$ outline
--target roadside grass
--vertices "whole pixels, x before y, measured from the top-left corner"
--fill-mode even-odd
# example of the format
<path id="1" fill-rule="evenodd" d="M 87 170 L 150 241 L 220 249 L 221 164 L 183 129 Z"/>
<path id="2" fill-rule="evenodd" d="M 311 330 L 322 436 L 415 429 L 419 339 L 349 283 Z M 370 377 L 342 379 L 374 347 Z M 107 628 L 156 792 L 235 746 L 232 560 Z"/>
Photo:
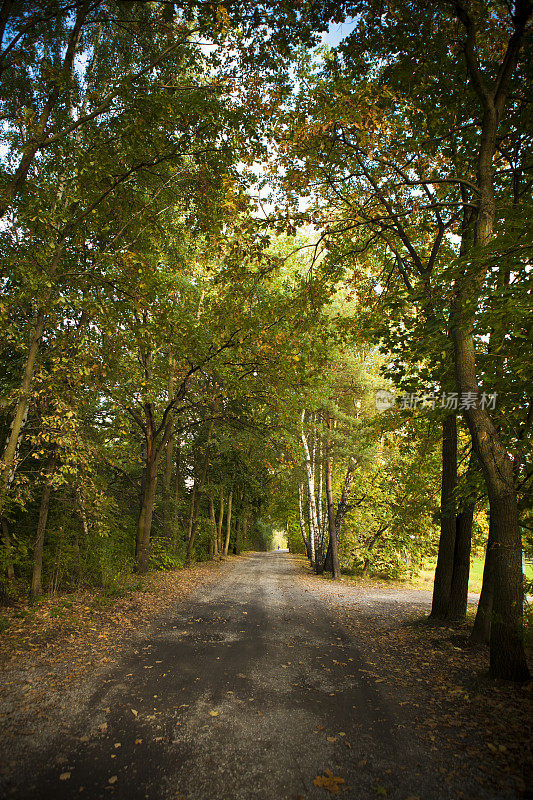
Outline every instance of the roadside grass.
<path id="1" fill-rule="evenodd" d="M 405 583 L 414 588 L 432 591 L 436 562 L 436 558 L 431 560 L 427 560 L 418 574 L 405 582 Z M 475 557 L 471 562 L 469 584 L 469 593 L 480 593 L 482 585 L 484 558 Z M 530 582 L 533 581 L 533 565 L 526 563 L 525 570 L 526 581 Z"/>

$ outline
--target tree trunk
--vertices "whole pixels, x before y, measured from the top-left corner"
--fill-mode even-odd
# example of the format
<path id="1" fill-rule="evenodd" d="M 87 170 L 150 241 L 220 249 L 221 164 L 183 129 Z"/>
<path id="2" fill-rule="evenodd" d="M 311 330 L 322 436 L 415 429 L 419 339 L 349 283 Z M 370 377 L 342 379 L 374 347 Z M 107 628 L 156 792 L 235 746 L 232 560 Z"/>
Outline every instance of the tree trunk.
<path id="1" fill-rule="evenodd" d="M 45 534 L 49 509 L 52 485 L 52 479 L 55 466 L 55 458 L 51 457 L 47 463 L 45 481 L 42 492 L 36 536 L 34 548 L 32 578 L 30 592 L 30 596 L 33 600 L 42 594 L 42 568 L 44 545 Z"/>
<path id="2" fill-rule="evenodd" d="M 226 536 L 224 546 L 224 556 L 228 555 L 229 546 L 231 530 L 232 501 L 233 491 L 231 490 L 229 494 L 228 503 L 228 507 L 226 523 Z"/>
<path id="3" fill-rule="evenodd" d="M 209 493 L 209 506 L 210 518 L 212 529 L 212 556 L 214 557 L 218 556 L 218 544 L 217 525 L 214 504 L 213 496 Z"/>
<path id="4" fill-rule="evenodd" d="M 490 644 L 492 614 L 493 610 L 494 588 L 495 571 L 494 566 L 494 551 L 493 535 L 489 526 L 489 534 L 486 548 L 486 552 L 482 583 L 482 587 L 473 628 L 469 640 L 471 645 Z"/>
<path id="5" fill-rule="evenodd" d="M 439 620 L 447 617 L 450 600 L 455 550 L 456 526 L 456 517 L 454 505 L 454 493 L 457 482 L 457 431 L 455 414 L 451 414 L 443 420 L 442 453 L 441 500 L 441 513 L 439 546 L 437 563 L 434 580 L 432 607 L 430 618 Z"/>
<path id="6" fill-rule="evenodd" d="M 370 566 L 370 555 L 376 543 L 383 534 L 387 529 L 389 525 L 382 525 L 374 535 L 371 539 L 366 549 L 367 554 L 364 561 L 362 576 L 365 577 L 367 576 Z"/>
<path id="7" fill-rule="evenodd" d="M 218 550 L 221 555 L 223 550 L 222 537 L 222 531 L 224 516 L 224 499 L 223 490 L 221 486 L 220 493 L 220 497 L 219 512 L 217 528 L 217 534 Z"/>
<path id="8" fill-rule="evenodd" d="M 309 448 L 305 434 L 302 427 L 301 436 L 304 453 L 304 460 L 307 478 L 308 489 L 310 541 L 311 545 L 312 563 L 316 569 L 318 537 L 318 520 L 315 499 L 315 491 L 314 476 Z M 305 415 L 305 411 L 302 414 L 302 426 Z"/>
<path id="9" fill-rule="evenodd" d="M 470 568 L 470 558 L 473 518 L 475 505 L 472 501 L 456 516 L 456 530 L 453 572 L 447 616 L 448 620 L 461 620 L 466 618 L 468 599 L 468 588 Z"/>
<path id="10" fill-rule="evenodd" d="M 473 446 L 482 468 L 488 494 L 490 510 L 490 526 L 493 533 L 494 559 L 494 593 L 490 648 L 490 672 L 493 677 L 518 681 L 528 680 L 529 674 L 523 644 L 523 596 L 522 545 L 512 462 L 501 441 L 487 409 L 477 405 L 463 411 L 471 435 Z M 454 320 L 453 333 L 456 361 L 457 386 L 460 394 L 473 393 L 469 396 L 479 397 L 475 368 L 475 355 L 472 321 L 468 322 L 459 315 L 461 321 Z"/>
<path id="11" fill-rule="evenodd" d="M 490 645 L 490 672 L 493 677 L 518 681 L 528 680 L 529 674 L 523 643 L 523 594 L 522 547 L 517 500 L 512 462 L 486 407 L 481 407 L 475 359 L 476 353 L 474 335 L 475 313 L 489 267 L 489 258 L 483 259 L 483 251 L 491 240 L 496 211 L 494 184 L 494 155 L 496 151 L 499 125 L 503 117 L 511 82 L 532 10 L 529 3 L 518 0 L 512 18 L 514 30 L 509 37 L 505 54 L 501 61 L 497 80 L 487 84 L 480 69 L 477 48 L 475 23 L 466 7 L 459 3 L 454 6 L 457 17 L 464 28 L 466 37 L 463 51 L 472 86 L 478 97 L 482 111 L 476 173 L 477 192 L 473 244 L 476 249 L 474 260 L 464 260 L 462 270 L 456 282 L 450 320 L 457 388 L 461 396 L 476 399 L 472 405 L 462 410 L 471 435 L 473 447 L 481 465 L 487 489 L 490 509 L 490 527 L 494 551 L 494 593 Z"/>
<path id="12" fill-rule="evenodd" d="M 141 507 L 137 527 L 136 550 L 136 571 L 140 574 L 146 574 L 149 569 L 150 545 L 150 539 L 154 504 L 157 485 L 157 463 L 153 457 L 146 464 L 144 476 Z"/>
<path id="13" fill-rule="evenodd" d="M 338 552 L 338 545 L 335 515 L 333 501 L 332 468 L 333 470 L 330 433 L 331 435 L 332 419 L 328 412 L 327 418 L 328 438 L 326 452 L 326 487 L 327 509 L 329 536 L 329 549 L 331 553 L 332 572 L 334 581 L 340 579 L 340 568 Z"/>
<path id="14" fill-rule="evenodd" d="M 304 544 L 307 557 L 312 564 L 312 556 L 310 542 L 306 535 L 305 519 L 304 515 L 303 502 L 303 486 L 299 482 L 298 487 L 299 515 L 299 521 L 301 533 Z"/>
<path id="15" fill-rule="evenodd" d="M 13 580 L 15 576 L 14 569 L 11 543 L 9 533 L 8 524 L 6 519 L 3 516 L 1 520 L 2 539 L 6 553 L 6 558 L 7 564 L 6 569 L 6 573 L 8 581 Z"/>
<path id="16" fill-rule="evenodd" d="M 174 506 L 172 528 L 172 538 L 174 551 L 176 551 L 178 545 L 180 528 L 182 524 L 182 521 L 180 513 L 180 500 L 182 488 L 181 467 L 180 461 L 181 457 L 179 439 L 175 447 L 175 466 L 176 468 L 174 486 Z"/>
<path id="17" fill-rule="evenodd" d="M 200 496 L 203 490 L 207 474 L 209 462 L 209 446 L 214 423 L 211 421 L 206 442 L 204 460 L 200 483 L 198 489 L 198 498 L 195 509 L 193 509 L 193 514 L 187 546 L 185 564 L 190 566 L 198 518 L 200 502 Z"/>

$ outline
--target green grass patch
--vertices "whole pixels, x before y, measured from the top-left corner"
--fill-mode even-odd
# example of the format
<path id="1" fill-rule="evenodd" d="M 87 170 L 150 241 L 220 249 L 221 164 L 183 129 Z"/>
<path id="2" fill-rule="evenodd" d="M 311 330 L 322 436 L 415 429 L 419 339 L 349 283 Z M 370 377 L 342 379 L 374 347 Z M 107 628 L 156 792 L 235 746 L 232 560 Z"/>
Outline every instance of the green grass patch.
<path id="1" fill-rule="evenodd" d="M 418 576 L 413 577 L 410 583 L 417 588 L 429 590 L 433 589 L 434 576 L 436 565 L 436 558 L 426 562 L 420 572 Z M 483 558 L 477 557 L 471 560 L 469 583 L 469 593 L 480 593 L 482 585 L 484 562 Z M 526 581 L 533 581 L 533 565 L 526 564 L 525 571 Z"/>

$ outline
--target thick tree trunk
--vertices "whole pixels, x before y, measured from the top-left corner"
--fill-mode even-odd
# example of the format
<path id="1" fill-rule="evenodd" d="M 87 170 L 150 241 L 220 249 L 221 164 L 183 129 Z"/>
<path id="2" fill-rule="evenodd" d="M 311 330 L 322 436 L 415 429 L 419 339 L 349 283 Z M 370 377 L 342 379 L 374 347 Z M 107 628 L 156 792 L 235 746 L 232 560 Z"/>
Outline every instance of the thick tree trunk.
<path id="1" fill-rule="evenodd" d="M 464 415 L 469 428 L 474 449 L 482 468 L 488 494 L 490 510 L 490 525 L 493 535 L 494 557 L 494 593 L 490 648 L 490 671 L 493 677 L 518 681 L 526 680 L 529 675 L 523 644 L 523 596 L 522 545 L 512 462 L 502 443 L 488 411 L 479 404 L 480 395 L 476 379 L 474 342 L 472 332 L 472 320 L 467 320 L 456 309 L 453 331 L 458 392 L 478 398 L 475 406 L 464 410 Z"/>
<path id="2" fill-rule="evenodd" d="M 488 84 L 480 69 L 477 48 L 475 21 L 466 7 L 457 2 L 454 9 L 465 30 L 464 56 L 472 85 L 482 107 L 482 114 L 476 174 L 477 192 L 473 242 L 476 252 L 473 261 L 464 261 L 464 267 L 456 282 L 450 324 L 453 345 L 457 389 L 461 396 L 475 398 L 475 403 L 464 408 L 463 414 L 470 431 L 474 450 L 481 465 L 487 489 L 490 509 L 490 523 L 494 552 L 494 594 L 490 644 L 490 672 L 493 677 L 518 681 L 526 680 L 529 676 L 523 643 L 523 603 L 522 546 L 513 465 L 486 407 L 481 407 L 475 360 L 476 353 L 474 335 L 475 312 L 488 269 L 488 259 L 483 260 L 482 253 L 491 240 L 496 210 L 494 187 L 494 155 L 496 151 L 499 125 L 504 113 L 511 82 L 532 10 L 531 3 L 517 0 L 512 17 L 514 30 L 509 37 L 504 57 L 501 61 L 497 80 Z"/>
<path id="3" fill-rule="evenodd" d="M 331 441 L 330 437 L 332 425 L 332 419 L 328 412 L 327 418 L 328 434 L 329 432 L 326 451 L 326 487 L 327 509 L 329 536 L 329 548 L 331 552 L 332 573 L 334 581 L 340 579 L 340 568 L 338 550 L 338 544 L 335 514 L 333 503 L 333 488 L 332 477 L 333 465 L 331 449 Z"/>
<path id="4" fill-rule="evenodd" d="M 489 527 L 489 535 L 487 543 L 483 576 L 482 587 L 473 628 L 469 640 L 471 645 L 489 644 L 490 640 L 494 593 L 495 566 L 494 561 L 495 550 L 494 549 L 493 536 Z"/>
<path id="5" fill-rule="evenodd" d="M 231 528 L 232 504 L 233 492 L 234 491 L 230 490 L 228 501 L 228 508 L 226 522 L 226 536 L 224 546 L 224 555 L 228 556 Z"/>
<path id="6" fill-rule="evenodd" d="M 439 545 L 437 563 L 434 580 L 431 619 L 446 619 L 448 613 L 453 573 L 456 531 L 456 519 L 454 500 L 454 493 L 457 482 L 457 431 L 455 414 L 451 414 L 443 420 L 442 453 L 441 496 L 441 513 Z"/>

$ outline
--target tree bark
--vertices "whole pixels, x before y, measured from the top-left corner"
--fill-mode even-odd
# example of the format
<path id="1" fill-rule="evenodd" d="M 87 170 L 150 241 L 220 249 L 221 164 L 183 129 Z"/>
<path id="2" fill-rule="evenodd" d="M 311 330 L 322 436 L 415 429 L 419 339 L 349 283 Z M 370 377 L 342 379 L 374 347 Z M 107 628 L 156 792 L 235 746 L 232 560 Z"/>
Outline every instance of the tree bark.
<path id="1" fill-rule="evenodd" d="M 217 529 L 217 534 L 218 550 L 221 555 L 223 550 L 222 535 L 222 531 L 224 515 L 224 499 L 223 490 L 221 486 L 220 492 L 220 496 L 219 513 Z"/>
<path id="2" fill-rule="evenodd" d="M 55 466 L 55 458 L 51 457 L 48 462 L 45 475 L 45 481 L 42 492 L 34 549 L 32 578 L 30 590 L 30 596 L 33 600 L 42 594 L 42 568 L 44 547 L 44 543 L 52 486 L 52 479 Z"/>
<path id="3" fill-rule="evenodd" d="M 149 569 L 150 547 L 150 539 L 154 504 L 157 485 L 157 462 L 152 455 L 151 459 L 148 455 L 144 476 L 141 507 L 137 527 L 136 550 L 136 571 L 140 574 L 146 574 Z"/>
<path id="4" fill-rule="evenodd" d="M 312 564 L 312 555 L 310 542 L 306 535 L 305 518 L 304 514 L 303 501 L 303 486 L 299 482 L 298 487 L 299 515 L 299 521 L 301 533 L 305 548 L 306 554 L 308 559 Z"/>
<path id="5" fill-rule="evenodd" d="M 7 564 L 6 569 L 6 573 L 8 581 L 13 580 L 15 576 L 14 569 L 12 552 L 12 548 L 7 520 L 3 516 L 1 520 L 2 539 L 6 553 L 6 558 Z"/>
<path id="6" fill-rule="evenodd" d="M 451 414 L 443 420 L 442 455 L 441 506 L 440 536 L 437 563 L 434 580 L 432 606 L 430 618 L 439 620 L 446 619 L 448 613 L 453 573 L 456 531 L 456 517 L 454 503 L 454 493 L 457 482 L 457 431 L 455 414 Z"/>
<path id="7" fill-rule="evenodd" d="M 204 461 L 201 477 L 198 489 L 198 498 L 193 515 L 192 523 L 188 540 L 185 561 L 186 565 L 190 565 L 192 556 L 192 552 L 194 544 L 200 504 L 199 501 L 205 482 L 207 474 L 209 462 L 209 446 L 214 423 L 211 421 L 206 441 Z"/>
<path id="8" fill-rule="evenodd" d="M 333 467 L 331 437 L 332 420 L 329 412 L 327 416 L 328 437 L 326 451 L 326 488 L 327 508 L 329 535 L 329 548 L 331 551 L 332 575 L 334 580 L 340 579 L 340 568 L 338 550 L 338 544 L 335 514 L 333 503 L 333 488 L 332 475 Z"/>
<path id="9" fill-rule="evenodd" d="M 515 71 L 526 28 L 533 10 L 528 0 L 517 0 L 512 17 L 514 30 L 509 39 L 496 81 L 488 85 L 480 68 L 477 49 L 475 21 L 468 8 L 456 1 L 454 8 L 465 32 L 463 48 L 468 74 L 482 108 L 480 142 L 477 160 L 476 182 L 478 194 L 474 228 L 474 258 L 472 262 L 466 260 L 456 283 L 450 318 L 457 388 L 460 394 L 476 398 L 476 402 L 462 411 L 470 432 L 473 446 L 482 468 L 489 500 L 494 562 L 494 593 L 490 645 L 490 672 L 493 677 L 518 681 L 528 680 L 529 674 L 523 644 L 523 602 L 522 547 L 517 500 L 512 463 L 487 408 L 480 405 L 475 357 L 476 353 L 474 335 L 475 311 L 488 269 L 488 263 L 482 252 L 491 240 L 496 210 L 494 187 L 494 160 L 499 126 L 506 106 L 511 79 Z"/>
<path id="10" fill-rule="evenodd" d="M 234 491 L 230 490 L 228 501 L 228 507 L 226 521 L 226 536 L 224 546 L 224 556 L 228 555 L 231 529 L 232 504 L 233 492 Z"/>
<path id="11" fill-rule="evenodd" d="M 301 439 L 304 452 L 304 461 L 307 477 L 308 491 L 310 540 L 312 557 L 312 564 L 316 567 L 318 536 L 318 522 L 315 498 L 315 490 L 314 477 L 308 443 L 303 428 L 303 424 L 306 412 L 302 412 L 302 424 Z"/>
<path id="12" fill-rule="evenodd" d="M 212 556 L 214 557 L 218 556 L 218 546 L 217 525 L 214 504 L 213 496 L 209 493 L 209 506 L 210 518 L 212 529 Z"/>
<path id="13" fill-rule="evenodd" d="M 492 614 L 493 610 L 494 588 L 495 571 L 494 566 L 494 549 L 493 534 L 489 525 L 489 534 L 486 549 L 485 561 L 483 574 L 482 587 L 473 628 L 470 637 L 469 641 L 472 646 L 490 643 Z"/>
<path id="14" fill-rule="evenodd" d="M 476 503 L 470 502 L 456 517 L 456 530 L 454 560 L 447 619 L 456 621 L 465 619 L 468 605 L 468 588 L 470 568 L 470 558 L 473 518 Z"/>

